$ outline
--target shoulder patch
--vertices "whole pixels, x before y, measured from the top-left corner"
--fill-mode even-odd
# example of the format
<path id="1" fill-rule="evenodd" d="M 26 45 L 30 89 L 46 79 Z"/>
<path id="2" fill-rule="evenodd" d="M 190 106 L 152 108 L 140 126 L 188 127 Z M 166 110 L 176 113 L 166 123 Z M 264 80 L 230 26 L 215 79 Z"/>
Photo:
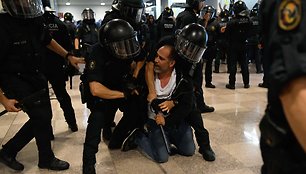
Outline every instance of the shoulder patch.
<path id="1" fill-rule="evenodd" d="M 289 31 L 294 30 L 301 23 L 302 13 L 302 4 L 301 0 L 282 0 L 278 10 L 278 25 L 282 30 Z"/>
<path id="2" fill-rule="evenodd" d="M 96 62 L 94 60 L 90 60 L 89 65 L 89 69 L 91 70 L 95 69 L 96 65 Z"/>

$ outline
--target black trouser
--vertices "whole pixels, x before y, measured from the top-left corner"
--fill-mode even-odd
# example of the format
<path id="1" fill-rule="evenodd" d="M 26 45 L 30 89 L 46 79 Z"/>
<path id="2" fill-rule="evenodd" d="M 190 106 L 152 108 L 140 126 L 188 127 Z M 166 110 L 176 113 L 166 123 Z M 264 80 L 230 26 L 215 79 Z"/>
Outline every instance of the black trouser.
<path id="1" fill-rule="evenodd" d="M 205 83 L 208 84 L 212 83 L 212 63 L 216 56 L 216 46 L 208 46 L 203 56 L 203 57 L 206 61 L 205 70 Z"/>
<path id="2" fill-rule="evenodd" d="M 66 90 L 66 79 L 64 74 L 56 74 L 46 73 L 47 80 L 49 81 L 52 86 L 54 92 L 59 103 L 60 103 L 60 107 L 62 108 L 66 122 L 70 125 L 76 124 L 76 121 L 74 109 L 73 110 L 71 99 L 69 95 Z"/>
<path id="3" fill-rule="evenodd" d="M 196 99 L 197 107 L 200 109 L 206 105 L 204 99 L 203 91 L 202 87 L 203 79 L 203 69 L 204 61 L 202 60 L 198 63 L 193 76 L 194 86 L 194 92 Z"/>
<path id="4" fill-rule="evenodd" d="M 51 120 L 52 114 L 50 101 L 48 91 L 44 95 L 40 97 L 40 103 L 36 104 L 30 103 L 25 105 L 27 110 L 26 112 L 29 117 L 29 119 L 16 134 L 13 138 L 8 141 L 4 146 L 3 144 L 3 150 L 12 156 L 16 156 L 19 151 L 25 146 L 34 138 L 35 138 L 38 149 L 39 159 L 39 164 L 45 164 L 50 162 L 54 158 L 54 154 L 51 148 L 50 136 L 51 132 Z M 47 82 L 43 79 L 37 74 L 28 74 L 26 75 L 7 75 L 0 77 L 1 81 L 1 86 L 8 98 L 12 98 L 19 100 L 34 93 L 35 92 L 43 88 L 48 89 Z"/>
<path id="5" fill-rule="evenodd" d="M 247 56 L 248 60 L 255 61 L 256 69 L 257 72 L 261 72 L 262 70 L 262 63 L 260 59 L 258 45 L 256 44 L 250 44 L 252 45 L 247 45 Z"/>
<path id="6" fill-rule="evenodd" d="M 92 165 L 96 163 L 95 155 L 98 151 L 98 146 L 101 140 L 101 129 L 112 122 L 114 117 L 114 113 L 119 109 L 123 112 L 123 116 L 117 125 L 110 140 L 109 145 L 116 148 L 120 148 L 129 131 L 144 124 L 145 120 L 144 121 L 144 116 L 145 112 L 143 113 L 139 113 L 140 109 L 142 105 L 137 102 L 137 97 L 133 98 L 135 99 L 130 99 L 127 101 L 123 99 L 102 101 L 101 103 L 94 104 L 92 105 L 96 105 L 91 108 L 91 113 L 89 117 L 88 122 L 83 152 L 83 165 Z"/>
<path id="7" fill-rule="evenodd" d="M 191 126 L 194 129 L 195 133 L 196 140 L 200 148 L 199 147 L 199 152 L 202 153 L 202 151 L 206 148 L 210 147 L 210 143 L 209 134 L 207 130 L 205 129 L 201 114 L 197 109 L 193 110 L 187 118 L 187 121 Z"/>
<path id="8" fill-rule="evenodd" d="M 249 84 L 249 73 L 247 60 L 246 55 L 246 49 L 244 44 L 232 43 L 229 52 L 229 73 L 230 71 L 229 80 L 229 84 L 234 86 L 236 81 L 237 63 L 237 62 L 239 63 L 241 67 L 241 71 L 243 80 L 243 82 L 245 85 Z"/>

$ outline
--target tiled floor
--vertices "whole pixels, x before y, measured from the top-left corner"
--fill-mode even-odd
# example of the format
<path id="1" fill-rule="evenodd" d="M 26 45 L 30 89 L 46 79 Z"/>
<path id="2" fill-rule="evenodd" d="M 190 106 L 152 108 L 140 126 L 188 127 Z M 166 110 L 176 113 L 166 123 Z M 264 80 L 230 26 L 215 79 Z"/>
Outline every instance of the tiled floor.
<path id="1" fill-rule="evenodd" d="M 207 104 L 215 107 L 215 112 L 202 115 L 207 129 L 210 133 L 211 143 L 216 155 L 216 161 L 207 163 L 197 151 L 193 157 L 184 157 L 177 155 L 171 157 L 167 163 L 159 164 L 151 161 L 136 150 L 132 150 L 124 153 L 119 150 L 109 151 L 104 142 L 100 142 L 100 150 L 97 156 L 97 162 L 96 169 L 98 174 L 158 174 L 162 173 L 177 174 L 259 174 L 262 162 L 259 147 L 259 135 L 258 124 L 266 105 L 266 89 L 257 87 L 262 78 L 262 74 L 255 74 L 253 66 L 250 66 L 250 89 L 244 89 L 240 72 L 237 76 L 236 90 L 225 89 L 225 85 L 228 81 L 228 74 L 224 73 L 226 68 L 222 65 L 222 73 L 213 74 L 213 82 L 217 88 L 213 89 L 204 88 L 205 100 Z M 79 131 L 75 133 L 71 133 L 68 129 L 61 110 L 57 101 L 52 99 L 53 112 L 54 116 L 53 121 L 53 125 L 55 136 L 53 143 L 53 149 L 57 157 L 69 161 L 71 165 L 70 169 L 62 172 L 74 174 L 81 173 L 82 153 L 86 124 L 89 113 L 85 106 L 80 103 L 78 88 L 78 77 L 74 77 L 74 83 L 73 90 L 69 90 L 78 119 Z M 11 138 L 27 119 L 27 116 L 22 112 L 18 113 L 10 113 L 0 117 L 0 143 L 4 144 Z M 25 169 L 22 173 L 32 174 L 36 173 L 39 174 L 56 173 L 52 171 L 38 169 L 37 164 L 37 150 L 34 140 L 18 154 L 17 159 L 25 165 Z M 0 163 L 0 173 L 4 174 L 17 173 Z M 118 113 L 115 119 L 119 119 L 121 113 Z M 0 111 L 4 108 L 0 105 Z"/>

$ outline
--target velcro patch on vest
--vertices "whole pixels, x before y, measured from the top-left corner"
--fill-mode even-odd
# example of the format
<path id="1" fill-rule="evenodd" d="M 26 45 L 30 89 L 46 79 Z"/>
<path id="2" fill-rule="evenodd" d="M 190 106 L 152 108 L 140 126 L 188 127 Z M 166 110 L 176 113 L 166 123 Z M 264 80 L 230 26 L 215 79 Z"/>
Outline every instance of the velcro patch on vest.
<path id="1" fill-rule="evenodd" d="M 278 25 L 282 30 L 289 31 L 293 30 L 297 28 L 301 22 L 302 14 L 302 4 L 301 0 L 282 0 L 278 10 Z"/>

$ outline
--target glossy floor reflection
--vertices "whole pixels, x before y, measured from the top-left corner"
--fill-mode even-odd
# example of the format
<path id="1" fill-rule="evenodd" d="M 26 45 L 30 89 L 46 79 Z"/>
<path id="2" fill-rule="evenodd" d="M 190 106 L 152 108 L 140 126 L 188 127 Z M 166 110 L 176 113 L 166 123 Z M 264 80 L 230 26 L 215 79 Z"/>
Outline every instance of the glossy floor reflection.
<path id="1" fill-rule="evenodd" d="M 262 162 L 259 147 L 259 135 L 258 124 L 263 114 L 266 104 L 266 89 L 257 87 L 257 84 L 261 82 L 262 74 L 256 74 L 252 66 L 250 66 L 250 89 L 244 89 L 240 72 L 237 76 L 236 90 L 225 89 L 225 85 L 228 81 L 228 74 L 224 73 L 226 66 L 222 65 L 221 73 L 213 73 L 213 83 L 217 87 L 213 89 L 204 88 L 205 100 L 207 104 L 215 107 L 215 112 L 202 115 L 206 127 L 210 133 L 211 143 L 216 155 L 216 161 L 207 163 L 197 151 L 193 157 L 184 157 L 177 155 L 171 157 L 167 163 L 159 164 L 151 161 L 136 150 L 132 150 L 124 153 L 119 150 L 109 151 L 104 142 L 100 142 L 100 150 L 97 156 L 97 163 L 96 167 L 97 173 L 114 174 L 158 174 L 162 173 L 177 174 L 259 174 Z M 63 114 L 56 100 L 52 100 L 53 112 L 54 117 L 52 122 L 55 135 L 55 139 L 52 143 L 54 151 L 57 157 L 64 159 L 70 162 L 71 166 L 69 170 L 59 173 L 76 174 L 81 173 L 82 155 L 83 145 L 87 120 L 89 113 L 85 106 L 81 104 L 78 89 L 79 77 L 74 77 L 74 85 L 72 90 L 68 89 L 71 96 L 78 119 L 79 131 L 75 133 L 70 132 L 64 120 Z M 10 113 L 0 117 L 0 141 L 1 145 L 5 143 L 11 138 L 27 119 L 27 116 L 22 112 L 17 113 Z M 39 174 L 56 173 L 52 171 L 38 169 L 37 164 L 37 150 L 34 140 L 18 154 L 17 159 L 25 165 L 25 170 L 19 173 Z M 0 174 L 6 174 L 17 173 L 0 163 Z M 116 120 L 120 118 L 121 113 L 117 113 Z M 0 106 L 1 110 L 4 108 Z"/>

